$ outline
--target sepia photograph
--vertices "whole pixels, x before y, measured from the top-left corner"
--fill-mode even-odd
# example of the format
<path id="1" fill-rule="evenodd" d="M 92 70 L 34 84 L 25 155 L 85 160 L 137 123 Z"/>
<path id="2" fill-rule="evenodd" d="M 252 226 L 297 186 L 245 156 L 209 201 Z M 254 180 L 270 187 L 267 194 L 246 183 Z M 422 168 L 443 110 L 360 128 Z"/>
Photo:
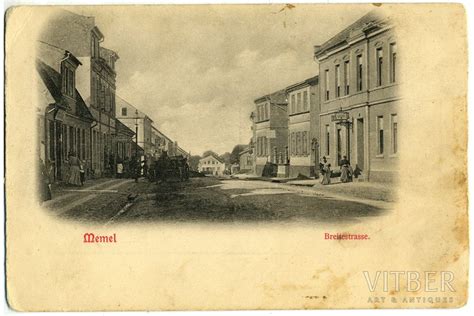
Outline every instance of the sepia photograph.
<path id="1" fill-rule="evenodd" d="M 119 17 L 90 8 L 59 9 L 52 13 L 37 40 L 36 62 L 39 163 L 41 200 L 50 214 L 62 219 L 99 223 L 174 221 L 245 222 L 249 221 L 296 222 L 330 222 L 361 221 L 388 213 L 396 199 L 398 176 L 398 116 L 399 86 L 396 29 L 389 16 L 374 8 L 363 6 L 349 12 L 342 10 L 330 17 L 324 10 L 316 14 L 317 23 L 306 21 L 294 27 L 305 14 L 289 15 L 294 5 L 285 5 L 247 15 L 247 10 L 199 9 L 181 14 L 167 13 L 142 16 L 140 25 L 135 16 Z M 197 25 L 191 21 L 208 15 L 213 22 L 206 25 Z M 133 29 L 134 37 L 124 40 L 121 29 Z M 306 39 L 307 34 L 312 34 L 312 41 Z"/>
<path id="2" fill-rule="evenodd" d="M 5 13 L 5 255 L 6 295 L 9 307 L 16 311 L 135 311 L 459 308 L 468 301 L 467 100 L 467 19 L 462 4 L 274 4 L 265 4 L 13 6 Z"/>

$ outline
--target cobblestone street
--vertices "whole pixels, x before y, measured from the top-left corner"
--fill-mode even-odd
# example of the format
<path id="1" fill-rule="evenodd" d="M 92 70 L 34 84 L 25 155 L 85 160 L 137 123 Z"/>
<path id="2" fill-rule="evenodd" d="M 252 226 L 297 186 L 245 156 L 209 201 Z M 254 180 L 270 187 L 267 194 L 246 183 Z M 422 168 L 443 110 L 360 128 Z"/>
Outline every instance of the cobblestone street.
<path id="1" fill-rule="evenodd" d="M 111 224 L 131 222 L 237 222 L 282 221 L 299 222 L 306 221 L 321 222 L 344 221 L 359 221 L 369 217 L 379 216 L 391 208 L 391 203 L 374 199 L 368 199 L 364 192 L 372 190 L 347 189 L 338 184 L 327 187 L 309 186 L 254 180 L 220 179 L 206 177 L 202 178 L 193 178 L 187 182 L 167 182 L 156 184 L 143 179 L 136 183 L 131 179 L 108 179 L 95 182 L 90 181 L 82 188 L 63 188 L 57 192 L 53 199 L 44 204 L 54 216 L 64 219 L 101 224 Z M 344 184 L 344 186 L 358 186 L 362 183 Z M 361 196 L 356 196 L 353 192 L 362 192 Z"/>

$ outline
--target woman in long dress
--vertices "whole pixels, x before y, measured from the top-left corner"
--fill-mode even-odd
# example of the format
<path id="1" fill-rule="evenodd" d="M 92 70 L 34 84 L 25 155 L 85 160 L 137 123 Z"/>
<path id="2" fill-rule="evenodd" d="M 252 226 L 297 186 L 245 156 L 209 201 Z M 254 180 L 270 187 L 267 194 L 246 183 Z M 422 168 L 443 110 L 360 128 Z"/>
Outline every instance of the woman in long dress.
<path id="1" fill-rule="evenodd" d="M 81 186 L 80 169 L 80 165 L 81 165 L 80 161 L 76 156 L 74 152 L 71 152 L 69 159 L 70 173 L 68 183 L 73 185 L 80 186 Z"/>
<path id="2" fill-rule="evenodd" d="M 351 177 L 350 170 L 350 164 L 346 156 L 343 156 L 343 158 L 340 162 L 341 168 L 341 174 L 340 179 L 342 183 L 344 183 L 349 182 Z"/>
<path id="3" fill-rule="evenodd" d="M 331 174 L 331 164 L 327 162 L 325 162 L 323 167 L 324 173 L 322 183 L 323 185 L 327 185 L 331 183 L 331 178 L 330 180 Z"/>

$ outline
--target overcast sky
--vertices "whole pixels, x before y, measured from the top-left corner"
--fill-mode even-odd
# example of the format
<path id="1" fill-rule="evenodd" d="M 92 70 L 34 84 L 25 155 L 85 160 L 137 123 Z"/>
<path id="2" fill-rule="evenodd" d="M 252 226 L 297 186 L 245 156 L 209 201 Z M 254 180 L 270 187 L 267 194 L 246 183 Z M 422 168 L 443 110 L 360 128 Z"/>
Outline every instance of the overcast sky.
<path id="1" fill-rule="evenodd" d="M 156 127 L 173 139 L 185 150 L 197 155 L 209 149 L 221 154 L 232 149 L 235 144 L 247 144 L 251 136 L 249 116 L 254 106 L 253 99 L 316 75 L 319 71 L 312 57 L 313 46 L 322 43 L 372 9 L 369 5 L 348 6 L 344 5 L 298 5 L 294 8 L 281 10 L 284 6 L 280 4 L 270 6 L 263 5 L 251 6 L 130 6 L 125 9 L 111 7 L 74 9 L 70 11 L 96 17 L 96 24 L 105 36 L 102 46 L 115 50 L 120 56 L 117 66 L 117 94 L 133 104 L 152 118 Z"/>

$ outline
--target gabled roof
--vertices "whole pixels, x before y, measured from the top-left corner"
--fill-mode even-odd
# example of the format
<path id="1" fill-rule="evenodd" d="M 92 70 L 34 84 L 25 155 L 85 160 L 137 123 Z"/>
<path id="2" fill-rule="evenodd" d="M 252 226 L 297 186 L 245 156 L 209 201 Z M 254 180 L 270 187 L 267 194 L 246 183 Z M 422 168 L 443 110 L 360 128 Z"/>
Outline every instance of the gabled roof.
<path id="1" fill-rule="evenodd" d="M 213 154 L 209 154 L 205 156 L 200 159 L 200 161 L 206 158 L 211 157 L 215 158 L 215 159 L 221 163 L 225 164 L 225 163 L 222 159 L 217 156 Z"/>
<path id="2" fill-rule="evenodd" d="M 330 49 L 346 43 L 350 40 L 349 39 L 359 32 L 363 32 L 365 27 L 369 26 L 371 23 L 383 20 L 384 18 L 380 11 L 380 10 L 375 9 L 363 16 L 355 22 L 347 27 L 325 42 L 315 50 L 315 55 L 319 55 Z"/>
<path id="3" fill-rule="evenodd" d="M 41 61 L 42 60 L 36 59 L 36 68 L 41 78 L 51 95 L 54 99 L 57 105 L 65 107 L 67 104 L 62 93 L 61 88 L 61 76 L 58 72 L 48 65 Z M 75 92 L 76 100 L 76 113 L 72 113 L 83 118 L 93 121 L 94 119 L 78 90 L 76 88 Z"/>

